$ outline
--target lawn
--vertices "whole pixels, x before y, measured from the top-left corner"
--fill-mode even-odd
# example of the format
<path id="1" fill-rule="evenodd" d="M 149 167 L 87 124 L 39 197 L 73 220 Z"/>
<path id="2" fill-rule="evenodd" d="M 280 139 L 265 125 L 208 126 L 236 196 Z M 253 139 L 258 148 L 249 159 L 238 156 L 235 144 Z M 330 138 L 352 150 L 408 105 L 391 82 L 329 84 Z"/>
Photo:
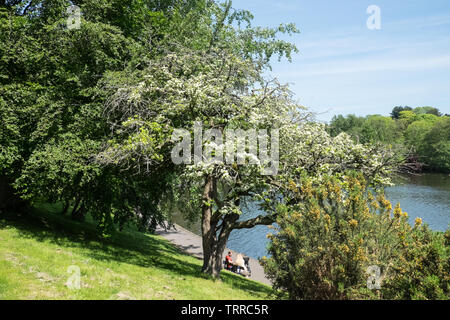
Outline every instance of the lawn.
<path id="1" fill-rule="evenodd" d="M 182 252 L 162 237 L 139 232 L 129 229 L 116 233 L 107 239 L 101 238 L 92 222 L 79 223 L 58 214 L 55 208 L 50 206 L 42 206 L 24 214 L 0 213 L 0 299 L 182 299 L 267 299 L 271 289 L 266 285 L 223 271 L 221 281 L 214 281 L 200 274 L 201 261 Z M 80 289 L 69 289 L 70 266 L 76 266 L 81 272 L 81 282 Z"/>

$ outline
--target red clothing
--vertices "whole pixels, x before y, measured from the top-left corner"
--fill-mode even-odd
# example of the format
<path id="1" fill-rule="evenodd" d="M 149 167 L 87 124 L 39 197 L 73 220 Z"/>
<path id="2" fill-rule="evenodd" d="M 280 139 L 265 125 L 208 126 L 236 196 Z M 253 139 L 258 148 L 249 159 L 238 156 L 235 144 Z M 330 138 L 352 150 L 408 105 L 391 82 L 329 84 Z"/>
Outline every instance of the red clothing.
<path id="1" fill-rule="evenodd" d="M 228 269 L 231 268 L 233 260 L 232 262 L 232 260 L 231 255 L 227 255 L 225 259 L 227 264 L 227 267 Z"/>

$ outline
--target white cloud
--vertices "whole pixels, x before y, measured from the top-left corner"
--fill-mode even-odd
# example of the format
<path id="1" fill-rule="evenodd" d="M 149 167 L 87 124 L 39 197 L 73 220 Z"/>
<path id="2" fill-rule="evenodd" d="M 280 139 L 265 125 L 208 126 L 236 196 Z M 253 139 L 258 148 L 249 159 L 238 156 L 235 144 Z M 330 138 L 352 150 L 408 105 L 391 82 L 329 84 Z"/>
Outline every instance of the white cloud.
<path id="1" fill-rule="evenodd" d="M 351 61 L 350 60 L 333 62 L 319 63 L 309 64 L 290 71 L 281 71 L 280 76 L 284 76 L 290 78 L 294 77 L 321 76 L 354 73 L 388 71 L 400 71 L 405 70 L 409 71 L 416 70 L 436 68 L 450 68 L 450 54 L 440 56 L 415 58 L 413 59 L 408 59 L 408 57 L 397 57 L 393 59 L 388 57 L 378 58 L 367 58 Z"/>
<path id="2" fill-rule="evenodd" d="M 450 15 L 447 14 L 443 15 L 436 15 L 424 17 L 418 17 L 388 22 L 384 25 L 389 28 L 401 27 L 416 28 L 425 28 L 439 26 L 447 24 L 450 24 Z"/>

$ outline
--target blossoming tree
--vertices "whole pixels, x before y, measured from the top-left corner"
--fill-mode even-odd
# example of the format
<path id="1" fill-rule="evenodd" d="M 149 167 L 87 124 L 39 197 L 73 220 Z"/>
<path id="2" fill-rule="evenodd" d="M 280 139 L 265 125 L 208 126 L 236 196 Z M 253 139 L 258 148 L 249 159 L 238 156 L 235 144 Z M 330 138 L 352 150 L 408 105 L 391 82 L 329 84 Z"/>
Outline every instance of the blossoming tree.
<path id="1" fill-rule="evenodd" d="M 294 47 L 274 38 L 277 31 L 296 31 L 290 27 L 282 27 L 277 30 L 254 29 L 249 27 L 243 30 L 233 28 L 233 16 L 229 4 L 217 12 L 218 23 L 213 26 L 210 39 L 205 47 L 176 43 L 160 48 L 161 54 L 144 69 L 136 72 L 122 82 L 112 79 L 117 89 L 104 110 L 111 115 L 113 135 L 109 145 L 97 158 L 104 163 L 123 165 L 149 174 L 157 167 L 170 162 L 171 174 L 175 177 L 166 197 L 188 217 L 200 217 L 204 258 L 202 271 L 219 278 L 225 246 L 232 230 L 272 224 L 276 218 L 275 206 L 280 202 L 289 203 L 290 196 L 288 184 L 299 182 L 303 173 L 318 179 L 324 174 L 339 174 L 349 169 L 361 171 L 372 182 L 383 183 L 394 158 L 388 151 L 383 152 L 355 143 L 345 133 L 333 138 L 327 134 L 323 125 L 312 122 L 312 116 L 294 100 L 288 87 L 279 83 L 276 79 L 267 79 L 262 75 L 271 55 L 276 52 L 289 56 Z M 183 129 L 185 140 L 199 139 L 194 125 L 199 123 L 207 130 L 212 129 L 226 136 L 230 130 L 255 131 L 258 138 L 227 139 L 226 144 L 216 135 L 204 134 L 194 151 L 194 158 L 183 155 L 186 160 L 179 164 L 172 163 L 173 151 L 180 142 L 174 131 Z M 246 219 L 241 207 L 245 201 L 257 201 L 264 213 L 254 218 Z M 256 157 L 253 151 L 271 152 L 269 157 Z M 192 150 L 189 144 L 181 149 L 190 155 Z M 270 137 L 262 138 L 260 132 L 271 133 Z M 267 167 L 276 169 L 267 175 Z M 248 145 L 240 149 L 246 140 Z"/>

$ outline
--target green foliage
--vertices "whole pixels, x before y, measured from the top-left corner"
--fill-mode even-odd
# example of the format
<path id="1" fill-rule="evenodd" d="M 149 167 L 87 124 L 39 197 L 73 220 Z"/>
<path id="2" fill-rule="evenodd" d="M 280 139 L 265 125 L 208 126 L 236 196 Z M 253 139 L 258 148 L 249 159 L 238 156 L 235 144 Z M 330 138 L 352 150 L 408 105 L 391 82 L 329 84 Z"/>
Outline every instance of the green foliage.
<path id="1" fill-rule="evenodd" d="M 373 115 L 367 117 L 363 124 L 361 128 L 361 143 L 370 143 L 379 142 L 393 144 L 398 138 L 398 130 L 395 121 L 391 118 L 378 115 Z"/>
<path id="2" fill-rule="evenodd" d="M 431 167 L 444 172 L 450 172 L 450 117 L 446 116 L 436 121 L 433 126 L 429 131 L 423 138 L 423 142 L 418 148 L 418 152 L 424 157 L 426 157 L 426 161 Z"/>
<path id="3" fill-rule="evenodd" d="M 422 114 L 429 114 L 434 115 L 438 117 L 442 115 L 438 109 L 433 107 L 427 106 L 423 107 L 418 107 L 413 110 L 414 112 L 415 113 L 419 115 Z"/>
<path id="4" fill-rule="evenodd" d="M 405 110 L 407 111 L 401 111 L 398 120 L 397 124 L 398 123 L 401 130 L 405 130 L 409 125 L 417 119 L 418 115 L 414 113 L 414 112 L 410 110 Z"/>
<path id="5" fill-rule="evenodd" d="M 107 72 L 116 72 L 128 66 L 134 68 L 141 63 L 145 63 L 152 54 L 146 36 L 153 25 L 152 37 L 161 39 L 165 20 L 160 17 L 172 10 L 172 3 L 167 1 L 160 5 L 158 1 L 69 1 L 58 0 L 54 1 L 11 1 L 0 7 L 0 178 L 15 188 L 15 194 L 32 202 L 44 200 L 52 202 L 60 201 L 66 204 L 64 211 L 72 208 L 73 215 L 82 219 L 86 212 L 90 211 L 104 231 L 116 223 L 122 225 L 127 221 L 133 221 L 144 227 L 154 226 L 167 218 L 158 210 L 158 200 L 168 180 L 163 173 L 165 166 L 157 167 L 150 176 L 131 176 L 123 170 L 102 166 L 95 162 L 95 157 L 109 139 L 109 119 L 103 113 L 103 104 L 109 92 L 98 85 Z M 67 8 L 71 4 L 79 5 L 83 14 L 80 29 L 66 29 Z"/>
<path id="6" fill-rule="evenodd" d="M 438 109 L 431 107 L 420 107 L 413 109 L 409 107 L 395 107 L 391 114 L 392 118 L 375 115 L 370 115 L 364 118 L 353 115 L 343 116 L 334 116 L 327 129 L 332 136 L 337 136 L 340 132 L 345 132 L 351 135 L 355 141 L 357 141 L 368 144 L 379 143 L 393 145 L 399 155 L 412 162 L 406 164 L 405 168 L 415 168 L 414 162 L 418 164 L 417 168 L 422 168 L 429 171 L 450 172 L 450 167 L 448 161 L 450 154 L 448 150 L 448 145 L 450 137 L 446 130 L 446 122 L 449 116 L 442 116 Z"/>
<path id="7" fill-rule="evenodd" d="M 328 128 L 328 130 L 332 136 L 337 136 L 340 132 L 345 132 L 351 135 L 356 140 L 362 143 L 369 143 L 380 142 L 390 144 L 395 143 L 398 138 L 398 129 L 395 121 L 389 117 L 385 117 L 380 115 L 372 115 L 365 117 L 358 117 L 354 115 L 348 115 L 345 117 L 341 115 L 334 116 Z"/>
<path id="8" fill-rule="evenodd" d="M 417 148 L 422 145 L 423 145 L 423 139 L 432 128 L 433 127 L 433 123 L 432 121 L 422 120 L 418 120 L 420 121 L 415 121 L 410 124 L 407 128 L 404 133 L 405 137 L 405 141 L 407 145 L 416 147 Z"/>
<path id="9" fill-rule="evenodd" d="M 450 229 L 444 234 L 440 232 L 433 232 L 426 225 L 422 225 L 422 220 L 418 218 L 413 228 L 405 233 L 401 235 L 403 241 L 398 253 L 391 263 L 392 269 L 389 275 L 384 279 L 382 287 L 383 298 L 392 299 L 417 299 L 448 300 L 450 296 L 450 245 L 448 241 L 448 236 L 450 233 Z"/>
<path id="10" fill-rule="evenodd" d="M 91 156 L 99 149 L 98 142 L 83 140 L 72 134 L 65 134 L 60 137 L 58 141 L 51 141 L 35 151 L 25 164 L 20 177 L 15 181 L 16 186 L 23 194 L 25 199 L 39 199 L 46 198 L 49 202 L 64 201 L 69 201 L 73 198 L 77 191 L 81 190 L 91 183 L 94 177 L 99 174 L 100 169 L 98 165 L 89 161 Z"/>
<path id="11" fill-rule="evenodd" d="M 395 107 L 394 107 L 391 113 L 391 117 L 394 119 L 398 119 L 400 117 L 400 113 L 403 111 L 411 111 L 412 109 L 412 108 L 407 106 L 403 107 L 401 106 L 397 106 Z"/>
<path id="12" fill-rule="evenodd" d="M 359 137 L 361 134 L 361 128 L 365 120 L 364 117 L 357 117 L 356 115 L 350 114 L 345 117 L 341 115 L 334 116 L 328 128 L 328 130 L 331 136 L 337 136 L 340 132 L 345 132 L 355 138 Z"/>
<path id="13" fill-rule="evenodd" d="M 278 206 L 277 233 L 268 236 L 271 240 L 269 247 L 270 258 L 261 259 L 265 270 L 280 295 L 287 293 L 290 299 L 391 299 L 448 299 L 450 294 L 449 287 L 450 270 L 448 264 L 450 249 L 442 234 L 432 232 L 417 219 L 414 228 L 409 225 L 407 215 L 398 205 L 393 209 L 391 203 L 385 199 L 383 195 L 367 188 L 365 179 L 360 175 L 349 173 L 343 180 L 330 176 L 318 184 L 312 179 L 306 177 L 300 185 L 290 182 L 289 187 L 297 196 L 296 201 Z M 366 272 L 370 266 L 377 266 L 381 272 L 380 290 L 371 290 L 366 286 L 371 275 Z"/>

